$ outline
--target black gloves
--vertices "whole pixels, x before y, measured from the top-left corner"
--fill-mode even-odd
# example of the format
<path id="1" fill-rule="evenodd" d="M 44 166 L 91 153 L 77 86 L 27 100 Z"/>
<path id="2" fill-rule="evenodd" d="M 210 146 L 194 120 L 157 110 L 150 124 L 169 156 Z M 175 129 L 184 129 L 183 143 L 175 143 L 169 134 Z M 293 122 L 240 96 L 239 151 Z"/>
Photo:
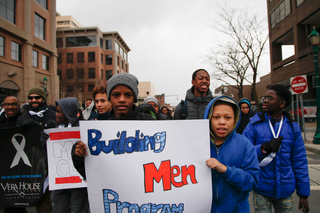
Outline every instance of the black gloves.
<path id="1" fill-rule="evenodd" d="M 37 123 L 34 119 L 28 118 L 30 119 L 25 119 L 27 120 L 23 121 L 22 126 L 29 127 L 31 127 L 37 124 Z"/>
<path id="2" fill-rule="evenodd" d="M 53 120 L 49 120 L 45 125 L 45 129 L 54 128 L 55 128 L 59 125 L 58 124 L 57 122 Z"/>
<path id="3" fill-rule="evenodd" d="M 268 155 L 273 152 L 278 152 L 281 144 L 282 142 L 283 137 L 281 136 L 278 138 L 274 138 L 272 139 L 268 142 L 263 143 L 260 148 L 262 153 L 265 155 Z"/>

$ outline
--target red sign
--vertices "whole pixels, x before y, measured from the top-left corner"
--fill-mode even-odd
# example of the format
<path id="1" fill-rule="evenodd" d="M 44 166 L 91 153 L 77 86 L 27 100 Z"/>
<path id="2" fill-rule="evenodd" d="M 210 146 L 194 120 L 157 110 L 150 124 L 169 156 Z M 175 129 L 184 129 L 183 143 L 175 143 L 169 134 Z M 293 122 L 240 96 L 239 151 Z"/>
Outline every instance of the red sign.
<path id="1" fill-rule="evenodd" d="M 302 75 L 304 76 L 299 76 L 292 78 L 291 79 L 291 87 L 293 94 L 299 94 L 308 92 L 306 75 Z"/>

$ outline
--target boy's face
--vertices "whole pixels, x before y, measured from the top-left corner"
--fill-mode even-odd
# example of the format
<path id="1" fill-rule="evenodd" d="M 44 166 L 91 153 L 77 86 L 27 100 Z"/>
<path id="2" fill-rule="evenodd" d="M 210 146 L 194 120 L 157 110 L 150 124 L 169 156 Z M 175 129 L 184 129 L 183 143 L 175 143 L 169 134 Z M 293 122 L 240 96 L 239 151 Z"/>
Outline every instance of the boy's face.
<path id="1" fill-rule="evenodd" d="M 115 114 L 116 119 L 117 118 L 121 118 L 125 117 L 131 113 L 133 108 L 134 100 L 134 95 L 132 91 L 126 86 L 122 85 L 117 85 L 111 92 L 110 97 L 110 101 Z"/>
<path id="2" fill-rule="evenodd" d="M 249 110 L 249 105 L 246 103 L 242 103 L 240 108 L 241 108 L 242 113 L 247 114 L 248 114 Z"/>
<path id="3" fill-rule="evenodd" d="M 210 78 L 209 74 L 205 71 L 198 71 L 196 74 L 195 80 L 192 80 L 192 85 L 193 85 L 196 92 L 201 93 L 199 94 L 207 93 L 208 89 L 209 91 L 210 83 Z"/>
<path id="4" fill-rule="evenodd" d="M 265 97 L 266 97 L 263 103 L 262 109 L 267 112 L 271 113 L 278 112 L 280 110 L 282 111 L 283 106 L 284 108 L 285 103 L 286 102 L 282 100 L 276 95 L 276 91 L 272 90 L 270 90 L 266 93 Z M 270 99 L 272 100 L 269 100 Z"/>
<path id="5" fill-rule="evenodd" d="M 66 117 L 61 109 L 61 108 L 58 104 L 56 107 L 56 112 L 55 114 L 57 123 L 60 124 L 64 124 L 69 123 L 68 119 Z"/>
<path id="6" fill-rule="evenodd" d="M 98 93 L 95 95 L 94 102 L 95 100 L 95 105 L 97 109 L 100 114 L 108 112 L 111 108 L 111 103 L 107 101 L 107 94 L 105 93 Z"/>
<path id="7" fill-rule="evenodd" d="M 235 123 L 235 117 L 234 112 L 231 106 L 227 105 L 218 105 L 213 108 L 213 113 L 210 123 L 211 121 L 211 129 L 215 138 L 216 142 L 217 146 L 218 145 L 222 144 L 230 133 L 232 132 L 234 123 Z"/>

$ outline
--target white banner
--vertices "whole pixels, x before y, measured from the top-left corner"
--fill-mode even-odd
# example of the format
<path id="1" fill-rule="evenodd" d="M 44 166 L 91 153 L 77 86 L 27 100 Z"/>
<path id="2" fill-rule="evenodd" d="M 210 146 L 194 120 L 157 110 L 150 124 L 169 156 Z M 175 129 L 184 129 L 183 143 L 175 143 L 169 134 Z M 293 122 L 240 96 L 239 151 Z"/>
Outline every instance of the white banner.
<path id="1" fill-rule="evenodd" d="M 47 142 L 47 152 L 49 172 L 49 191 L 53 190 L 75 188 L 82 188 L 87 186 L 87 182 L 83 180 L 81 175 L 77 172 L 73 165 L 71 156 L 71 152 L 73 144 L 80 140 L 80 136 L 79 127 L 73 127 L 69 128 L 62 128 L 46 129 L 45 132 L 50 136 Z"/>
<path id="2" fill-rule="evenodd" d="M 211 169 L 206 166 L 206 159 L 210 158 L 209 125 L 209 120 L 185 120 L 183 121 L 81 121 L 80 126 L 82 139 L 87 145 L 88 156 L 85 157 L 86 175 L 87 179 L 90 208 L 91 212 L 138 212 L 142 213 L 153 212 L 182 212 L 186 213 L 205 212 L 210 212 L 212 199 Z"/>

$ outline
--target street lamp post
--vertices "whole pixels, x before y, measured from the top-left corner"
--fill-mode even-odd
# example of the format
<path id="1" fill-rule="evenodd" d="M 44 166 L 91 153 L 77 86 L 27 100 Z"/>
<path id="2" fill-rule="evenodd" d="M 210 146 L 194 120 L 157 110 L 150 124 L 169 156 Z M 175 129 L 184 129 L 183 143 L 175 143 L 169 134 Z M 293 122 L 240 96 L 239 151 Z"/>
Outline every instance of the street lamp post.
<path id="1" fill-rule="evenodd" d="M 48 80 L 45 76 L 43 80 L 44 86 L 44 90 L 46 98 L 47 96 L 47 84 Z"/>
<path id="2" fill-rule="evenodd" d="M 319 34 L 315 29 L 315 27 L 313 27 L 313 30 L 309 36 L 309 39 L 311 43 L 313 51 L 314 56 L 315 76 L 316 96 L 317 111 L 316 113 L 317 123 L 317 127 L 313 142 L 315 144 L 320 144 L 320 90 L 319 71 L 318 57 L 319 47 L 319 38 L 320 38 Z"/>

